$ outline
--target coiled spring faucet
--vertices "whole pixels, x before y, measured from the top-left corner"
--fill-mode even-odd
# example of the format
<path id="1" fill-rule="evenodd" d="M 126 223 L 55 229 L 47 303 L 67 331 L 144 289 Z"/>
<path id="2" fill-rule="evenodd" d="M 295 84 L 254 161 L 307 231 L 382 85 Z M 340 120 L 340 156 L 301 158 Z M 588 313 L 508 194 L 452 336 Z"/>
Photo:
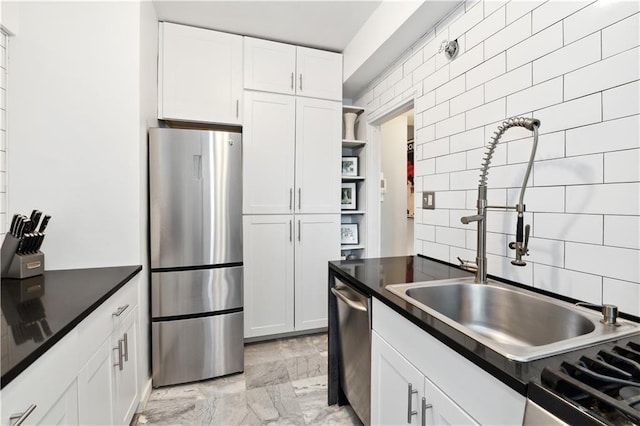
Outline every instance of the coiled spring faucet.
<path id="1" fill-rule="evenodd" d="M 486 219 L 487 209 L 512 209 L 517 212 L 516 241 L 509 244 L 509 248 L 515 251 L 515 259 L 510 262 L 517 266 L 523 266 L 527 264 L 522 259 L 523 255 L 528 255 L 528 244 L 530 229 L 530 225 L 524 226 L 524 218 L 525 206 L 523 200 L 526 187 L 532 167 L 538 143 L 538 129 L 540 125 L 540 121 L 534 118 L 514 117 L 506 120 L 499 126 L 488 146 L 481 169 L 478 189 L 477 214 L 472 216 L 466 216 L 461 218 L 462 223 L 478 222 L 477 227 L 477 253 L 475 265 L 471 262 L 459 259 L 464 266 L 473 266 L 476 270 L 475 283 L 487 283 L 486 233 Z M 503 134 L 511 127 L 523 127 L 533 132 L 533 143 L 517 206 L 487 206 L 487 178 L 488 172 L 496 146 Z"/>

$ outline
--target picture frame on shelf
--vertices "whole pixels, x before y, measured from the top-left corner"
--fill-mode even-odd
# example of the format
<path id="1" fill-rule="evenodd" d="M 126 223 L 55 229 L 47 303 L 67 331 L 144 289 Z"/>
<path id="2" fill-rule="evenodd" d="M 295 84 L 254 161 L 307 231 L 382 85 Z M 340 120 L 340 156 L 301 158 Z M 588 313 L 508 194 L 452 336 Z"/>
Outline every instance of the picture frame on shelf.
<path id="1" fill-rule="evenodd" d="M 342 182 L 341 193 L 341 210 L 357 210 L 356 193 L 356 182 Z"/>
<path id="2" fill-rule="evenodd" d="M 341 226 L 341 245 L 356 245 L 359 243 L 358 228 L 358 223 L 342 223 Z"/>
<path id="3" fill-rule="evenodd" d="M 358 156 L 342 156 L 342 176 L 349 176 L 351 177 L 358 176 L 359 169 L 358 166 Z"/>

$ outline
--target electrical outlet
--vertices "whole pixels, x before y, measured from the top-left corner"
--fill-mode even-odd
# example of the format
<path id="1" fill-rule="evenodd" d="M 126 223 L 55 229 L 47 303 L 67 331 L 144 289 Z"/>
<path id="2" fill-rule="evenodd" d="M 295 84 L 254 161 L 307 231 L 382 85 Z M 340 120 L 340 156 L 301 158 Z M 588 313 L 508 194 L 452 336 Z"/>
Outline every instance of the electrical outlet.
<path id="1" fill-rule="evenodd" d="M 423 191 L 422 196 L 422 208 L 425 209 L 435 209 L 435 192 L 433 191 Z"/>

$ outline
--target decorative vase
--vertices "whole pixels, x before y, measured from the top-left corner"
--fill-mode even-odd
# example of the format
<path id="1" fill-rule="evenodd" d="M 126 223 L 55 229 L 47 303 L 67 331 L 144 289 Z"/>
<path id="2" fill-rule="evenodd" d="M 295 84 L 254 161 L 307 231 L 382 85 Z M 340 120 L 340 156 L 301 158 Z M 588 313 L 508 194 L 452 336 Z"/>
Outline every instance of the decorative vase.
<path id="1" fill-rule="evenodd" d="M 356 120 L 359 114 L 354 112 L 344 112 L 344 140 L 356 140 L 355 133 L 355 126 Z"/>

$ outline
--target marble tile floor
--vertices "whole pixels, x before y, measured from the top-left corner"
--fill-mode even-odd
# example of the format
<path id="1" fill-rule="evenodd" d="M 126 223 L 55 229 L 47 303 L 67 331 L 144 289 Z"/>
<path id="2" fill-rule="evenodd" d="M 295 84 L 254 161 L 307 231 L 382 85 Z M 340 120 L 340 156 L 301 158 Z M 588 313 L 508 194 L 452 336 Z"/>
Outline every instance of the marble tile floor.
<path id="1" fill-rule="evenodd" d="M 143 412 L 134 417 L 131 425 L 341 425 L 362 425 L 350 406 L 327 406 L 327 333 L 311 335 L 245 345 L 245 369 L 243 373 L 189 384 L 153 389 Z"/>

